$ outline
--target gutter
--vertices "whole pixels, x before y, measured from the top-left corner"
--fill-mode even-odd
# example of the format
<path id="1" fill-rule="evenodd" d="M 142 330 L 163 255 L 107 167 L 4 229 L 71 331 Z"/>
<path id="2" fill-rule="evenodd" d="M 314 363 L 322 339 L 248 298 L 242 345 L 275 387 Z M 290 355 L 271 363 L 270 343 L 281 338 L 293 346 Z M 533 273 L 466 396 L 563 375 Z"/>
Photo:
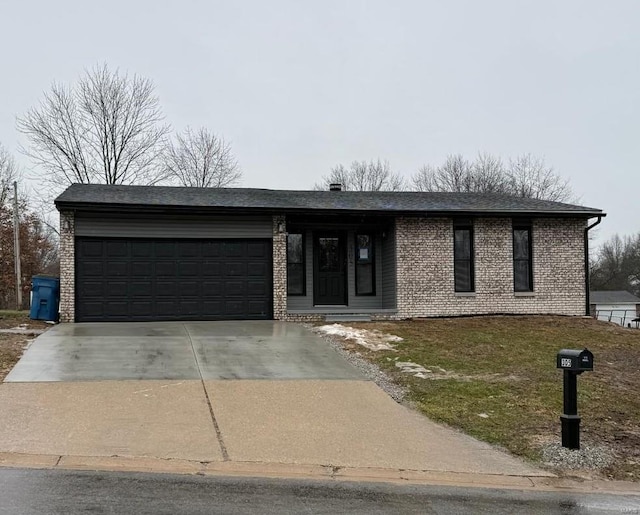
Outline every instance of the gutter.
<path id="1" fill-rule="evenodd" d="M 585 273 L 585 303 L 585 315 L 590 317 L 590 280 L 589 253 L 589 239 L 588 232 L 597 225 L 601 223 L 603 216 L 607 216 L 603 214 L 597 216 L 597 221 L 592 224 L 588 226 L 584 229 L 584 251 Z"/>

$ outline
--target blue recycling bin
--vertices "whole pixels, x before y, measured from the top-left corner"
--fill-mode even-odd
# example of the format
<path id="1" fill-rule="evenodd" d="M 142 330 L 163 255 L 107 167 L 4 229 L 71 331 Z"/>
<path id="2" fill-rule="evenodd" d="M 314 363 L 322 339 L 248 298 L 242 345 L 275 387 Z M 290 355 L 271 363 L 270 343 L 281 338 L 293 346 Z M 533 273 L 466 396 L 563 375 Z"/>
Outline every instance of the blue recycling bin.
<path id="1" fill-rule="evenodd" d="M 30 314 L 30 319 L 58 322 L 59 318 L 60 279 L 56 277 L 42 276 L 34 276 L 32 279 L 32 296 Z"/>

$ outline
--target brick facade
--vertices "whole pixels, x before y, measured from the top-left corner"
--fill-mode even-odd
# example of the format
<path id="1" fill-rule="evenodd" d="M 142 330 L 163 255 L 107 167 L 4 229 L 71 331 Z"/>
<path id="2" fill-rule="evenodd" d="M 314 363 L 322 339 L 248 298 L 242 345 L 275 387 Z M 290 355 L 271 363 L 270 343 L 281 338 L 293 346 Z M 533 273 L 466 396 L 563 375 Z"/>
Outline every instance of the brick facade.
<path id="1" fill-rule="evenodd" d="M 503 313 L 516 314 L 550 314 L 585 315 L 584 219 L 534 219 L 532 225 L 533 263 L 533 293 L 514 293 L 512 242 L 512 220 L 508 218 L 477 218 L 474 222 L 475 268 L 475 294 L 456 294 L 454 289 L 453 222 L 451 218 L 416 218 L 402 217 L 397 219 L 396 228 L 397 262 L 397 318 Z"/>
<path id="2" fill-rule="evenodd" d="M 286 223 L 286 216 L 273 216 L 273 318 L 276 320 L 285 320 L 287 317 L 287 246 Z"/>
<path id="3" fill-rule="evenodd" d="M 399 319 L 419 317 L 507 313 L 514 314 L 550 314 L 585 315 L 584 229 L 586 225 L 585 219 L 534 219 L 532 223 L 533 265 L 533 292 L 524 294 L 514 293 L 513 277 L 512 224 L 511 218 L 475 218 L 474 223 L 475 269 L 475 292 L 471 294 L 456 294 L 454 290 L 453 223 L 451 218 L 399 217 L 396 221 L 396 236 L 397 313 L 370 313 L 373 320 Z M 287 259 L 286 216 L 277 215 L 272 218 L 273 238 L 273 319 L 278 320 L 303 321 L 322 321 L 326 315 L 319 313 L 287 313 Z M 60 215 L 61 296 L 60 303 L 60 321 L 72 323 L 75 319 L 75 221 L 73 212 L 63 211 Z"/>
<path id="4" fill-rule="evenodd" d="M 75 218 L 73 212 L 64 211 L 60 213 L 60 304 L 59 309 L 61 322 L 75 322 Z"/>

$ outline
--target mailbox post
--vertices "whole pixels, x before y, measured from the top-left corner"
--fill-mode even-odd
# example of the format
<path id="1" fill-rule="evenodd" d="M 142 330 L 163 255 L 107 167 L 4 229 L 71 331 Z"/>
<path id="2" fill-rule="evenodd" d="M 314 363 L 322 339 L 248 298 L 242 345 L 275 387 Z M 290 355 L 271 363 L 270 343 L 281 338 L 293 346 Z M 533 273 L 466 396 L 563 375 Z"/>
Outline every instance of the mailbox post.
<path id="1" fill-rule="evenodd" d="M 562 446 L 571 449 L 580 449 L 580 420 L 577 409 L 577 376 L 583 372 L 593 370 L 593 355 L 586 347 L 584 350 L 562 349 L 557 355 L 557 369 L 563 369 L 563 413 L 560 418 L 562 431 Z"/>

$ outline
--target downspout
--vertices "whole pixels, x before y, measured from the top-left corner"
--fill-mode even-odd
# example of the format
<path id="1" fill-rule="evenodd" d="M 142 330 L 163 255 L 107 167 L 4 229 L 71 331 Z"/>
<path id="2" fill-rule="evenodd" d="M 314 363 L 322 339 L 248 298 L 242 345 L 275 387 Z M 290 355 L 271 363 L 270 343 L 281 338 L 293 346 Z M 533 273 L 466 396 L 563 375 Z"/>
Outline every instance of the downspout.
<path id="1" fill-rule="evenodd" d="M 602 215 L 598 215 L 597 221 L 592 224 L 588 226 L 584 229 L 584 249 L 585 271 L 585 289 L 586 297 L 585 315 L 590 317 L 590 276 L 589 269 L 590 271 L 589 260 L 589 238 L 588 233 L 591 229 L 600 224 L 602 219 Z"/>

